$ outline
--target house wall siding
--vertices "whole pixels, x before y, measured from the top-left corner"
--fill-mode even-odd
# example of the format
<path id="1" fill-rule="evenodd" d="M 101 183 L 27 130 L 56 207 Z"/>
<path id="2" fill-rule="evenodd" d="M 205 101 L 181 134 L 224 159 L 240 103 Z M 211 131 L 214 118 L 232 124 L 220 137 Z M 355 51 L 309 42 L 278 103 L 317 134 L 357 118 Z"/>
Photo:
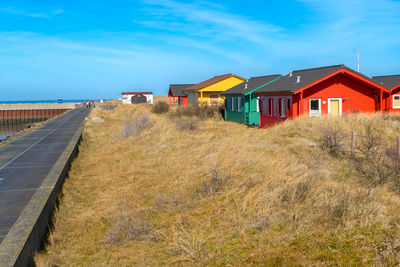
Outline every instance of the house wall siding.
<path id="1" fill-rule="evenodd" d="M 243 82 L 244 80 L 245 79 L 240 79 L 236 77 L 230 77 L 228 78 L 197 91 L 198 93 L 199 103 L 202 103 L 209 104 L 209 95 L 220 94 L 220 93 L 229 89 Z M 219 98 L 219 103 L 222 104 L 224 103 L 224 99 L 220 97 Z M 200 96 L 202 95 L 203 97 Z"/>
<path id="2" fill-rule="evenodd" d="M 321 99 L 321 115 L 328 115 L 328 98 L 342 98 L 342 114 L 346 113 L 363 112 L 363 113 L 374 112 L 376 108 L 375 103 L 375 93 L 379 96 L 379 92 L 375 91 L 370 87 L 354 80 L 343 75 L 338 75 L 320 83 L 304 91 L 303 96 L 303 105 L 301 115 L 309 115 L 309 99 Z M 296 97 L 296 106 L 298 105 L 299 97 Z"/>
<path id="3" fill-rule="evenodd" d="M 225 105 L 225 119 L 228 121 L 230 121 L 238 123 L 244 123 L 244 101 L 242 96 L 240 95 L 235 95 L 231 96 L 227 96 L 226 98 Z M 236 102 L 238 97 L 241 97 L 242 99 L 241 108 L 241 112 L 237 111 L 237 102 Z M 232 101 L 234 101 L 234 110 L 232 110 Z"/>
<path id="4" fill-rule="evenodd" d="M 299 105 L 300 107 L 300 115 L 309 116 L 310 109 L 309 104 L 311 99 L 321 99 L 321 115 L 328 115 L 328 107 L 329 103 L 328 99 L 333 98 L 338 98 L 342 99 L 342 114 L 359 112 L 368 113 L 372 113 L 381 107 L 375 101 L 376 96 L 379 100 L 379 91 L 371 86 L 356 80 L 345 75 L 341 74 L 330 78 L 315 85 L 303 91 L 303 100 L 300 102 L 300 92 L 290 96 L 293 101 L 292 104 L 292 118 L 298 117 Z M 282 118 L 275 116 L 270 117 L 266 115 L 268 103 L 268 99 L 272 97 L 274 100 L 274 111 L 277 115 L 278 103 L 277 99 L 290 97 L 286 95 L 276 95 L 272 96 L 262 95 L 260 103 L 260 126 L 264 128 L 277 123 L 283 120 Z M 386 92 L 383 96 L 383 109 L 388 108 L 390 103 L 388 99 L 389 95 Z"/>

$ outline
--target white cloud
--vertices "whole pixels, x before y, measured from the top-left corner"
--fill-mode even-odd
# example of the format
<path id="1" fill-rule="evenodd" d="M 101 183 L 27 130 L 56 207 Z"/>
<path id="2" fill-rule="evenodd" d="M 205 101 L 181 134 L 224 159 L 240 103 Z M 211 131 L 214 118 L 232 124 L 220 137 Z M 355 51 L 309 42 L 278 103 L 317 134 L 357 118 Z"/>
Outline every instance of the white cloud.
<path id="1" fill-rule="evenodd" d="M 53 10 L 48 12 L 41 12 L 35 13 L 37 12 L 31 12 L 20 9 L 17 9 L 13 7 L 2 7 L 4 8 L 0 8 L 0 12 L 3 12 L 11 14 L 19 15 L 27 17 L 38 18 L 45 18 L 47 19 L 55 15 L 58 15 L 64 12 L 64 10 L 60 9 Z"/>
<path id="2" fill-rule="evenodd" d="M 144 10 L 155 19 L 143 21 L 146 24 L 170 30 L 171 31 L 182 31 L 181 27 L 175 27 L 174 23 L 177 21 L 184 21 L 186 25 L 184 29 L 189 28 L 187 32 L 194 36 L 213 36 L 214 38 L 229 39 L 235 38 L 259 44 L 264 44 L 269 41 L 265 36 L 279 32 L 283 29 L 277 26 L 236 14 L 232 14 L 224 11 L 223 6 L 206 2 L 188 3 L 183 3 L 171 0 L 143 0 L 152 7 Z"/>

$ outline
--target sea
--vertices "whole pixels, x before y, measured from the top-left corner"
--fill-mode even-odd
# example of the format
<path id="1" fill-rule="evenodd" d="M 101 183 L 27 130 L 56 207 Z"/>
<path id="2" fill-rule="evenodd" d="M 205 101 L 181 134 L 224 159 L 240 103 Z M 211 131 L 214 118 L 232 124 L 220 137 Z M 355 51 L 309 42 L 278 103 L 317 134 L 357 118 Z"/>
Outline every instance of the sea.
<path id="1" fill-rule="evenodd" d="M 84 102 L 89 100 L 90 101 L 92 99 L 65 99 L 67 100 L 62 99 L 59 99 L 55 100 L 20 100 L 4 101 L 0 100 L 0 104 L 26 104 L 45 103 L 60 103 L 58 102 L 67 103 L 77 103 Z M 109 100 L 105 100 L 103 101 L 107 101 Z"/>

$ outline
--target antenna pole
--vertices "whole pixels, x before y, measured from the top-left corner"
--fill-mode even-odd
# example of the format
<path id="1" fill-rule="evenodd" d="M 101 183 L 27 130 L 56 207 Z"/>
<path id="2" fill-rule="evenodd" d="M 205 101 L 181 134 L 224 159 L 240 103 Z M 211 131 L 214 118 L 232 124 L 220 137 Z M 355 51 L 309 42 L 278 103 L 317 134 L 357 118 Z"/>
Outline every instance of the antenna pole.
<path id="1" fill-rule="evenodd" d="M 357 70 L 359 73 L 360 69 L 360 52 L 359 54 L 360 50 L 361 49 L 357 48 L 357 58 L 358 66 Z"/>

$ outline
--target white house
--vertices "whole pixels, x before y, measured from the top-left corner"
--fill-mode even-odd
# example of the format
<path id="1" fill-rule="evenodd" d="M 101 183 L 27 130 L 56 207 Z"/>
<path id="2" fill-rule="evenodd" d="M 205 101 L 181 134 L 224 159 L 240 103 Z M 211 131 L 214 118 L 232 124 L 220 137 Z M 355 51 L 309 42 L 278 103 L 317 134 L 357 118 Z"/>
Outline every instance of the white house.
<path id="1" fill-rule="evenodd" d="M 144 103 L 153 104 L 153 93 L 151 92 L 123 92 L 122 95 L 122 104 L 135 104 Z"/>

